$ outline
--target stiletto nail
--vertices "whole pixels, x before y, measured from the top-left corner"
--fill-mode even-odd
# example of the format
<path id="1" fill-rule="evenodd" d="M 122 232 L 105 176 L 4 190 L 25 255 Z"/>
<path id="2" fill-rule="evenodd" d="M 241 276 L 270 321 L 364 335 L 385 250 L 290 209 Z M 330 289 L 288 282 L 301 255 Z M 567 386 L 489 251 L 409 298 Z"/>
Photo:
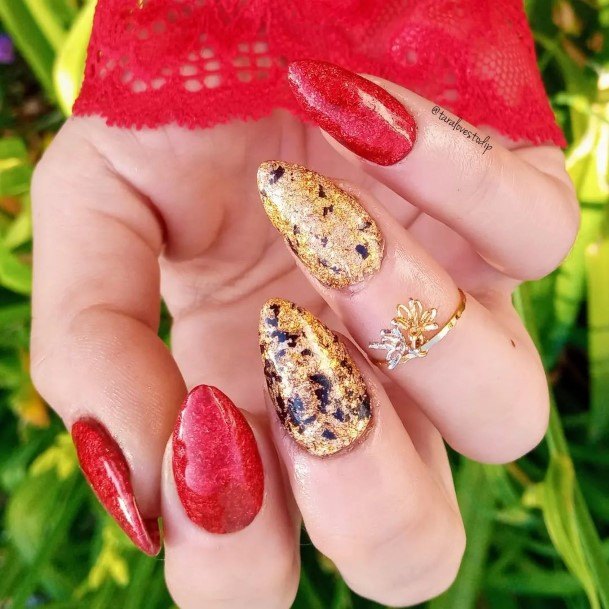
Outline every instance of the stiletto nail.
<path id="1" fill-rule="evenodd" d="M 304 60 L 291 63 L 288 72 L 289 81 L 297 99 L 310 118 L 343 145 L 361 157 L 380 165 L 392 165 L 402 159 L 411 151 L 416 139 L 416 122 L 404 105 L 384 89 L 367 79 L 333 64 L 319 61 Z"/>
<path id="2" fill-rule="evenodd" d="M 350 195 L 324 176 L 298 165 L 274 161 L 262 163 L 258 171 L 258 186 L 265 211 L 273 224 L 284 237 L 290 247 L 303 263 L 320 282 L 332 288 L 341 288 L 361 281 L 380 268 L 384 245 L 382 236 L 376 224 L 354 196 Z"/>
<path id="3" fill-rule="evenodd" d="M 91 418 L 85 418 L 77 421 L 70 429 L 82 470 L 92 489 L 101 503 L 139 549 L 151 556 L 158 554 L 161 547 L 160 532 L 157 519 L 143 519 L 136 502 L 131 482 L 131 473 L 124 455 L 119 446 L 102 424 Z"/>
<path id="4" fill-rule="evenodd" d="M 273 299 L 268 301 L 262 309 L 259 329 L 260 343 L 268 389 L 281 423 L 298 444 L 314 455 L 321 456 L 331 455 L 348 447 L 364 434 L 371 420 L 370 397 L 365 383 L 355 363 L 338 337 L 309 312 L 286 300 Z"/>
<path id="5" fill-rule="evenodd" d="M 249 525 L 258 513 L 262 505 L 264 489 L 264 477 L 262 464 L 254 435 L 244 416 L 228 397 L 215 387 L 202 385 L 194 388 L 188 395 L 179 414 L 173 435 L 173 472 L 178 495 L 190 520 L 210 532 L 221 534 L 239 531 Z"/>

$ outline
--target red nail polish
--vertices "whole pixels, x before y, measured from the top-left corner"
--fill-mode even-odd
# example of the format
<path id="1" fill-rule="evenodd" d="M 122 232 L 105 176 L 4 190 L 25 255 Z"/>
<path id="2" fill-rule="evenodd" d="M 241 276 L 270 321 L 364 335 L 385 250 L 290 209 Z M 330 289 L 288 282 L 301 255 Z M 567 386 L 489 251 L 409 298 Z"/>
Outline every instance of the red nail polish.
<path id="1" fill-rule="evenodd" d="M 98 421 L 90 418 L 78 420 L 72 427 L 71 432 L 82 470 L 98 499 L 139 549 L 152 556 L 159 553 L 161 545 L 159 525 L 156 519 L 143 519 L 136 503 L 131 481 L 131 476 L 128 464 L 118 444 Z"/>
<path id="2" fill-rule="evenodd" d="M 264 480 L 262 464 L 254 435 L 247 421 L 230 399 L 219 390 L 213 387 L 202 385 L 194 388 L 186 398 L 176 424 L 173 437 L 173 472 L 178 494 L 188 516 L 194 523 L 213 533 L 228 533 L 241 530 L 251 523 L 261 508 L 264 488 Z"/>
<path id="3" fill-rule="evenodd" d="M 288 78 L 297 99 L 311 119 L 343 145 L 365 159 L 384 166 L 392 165 L 402 159 L 412 150 L 416 137 L 416 123 L 412 116 L 399 101 L 378 85 L 354 73 L 327 62 L 304 60 L 291 63 L 288 72 Z"/>

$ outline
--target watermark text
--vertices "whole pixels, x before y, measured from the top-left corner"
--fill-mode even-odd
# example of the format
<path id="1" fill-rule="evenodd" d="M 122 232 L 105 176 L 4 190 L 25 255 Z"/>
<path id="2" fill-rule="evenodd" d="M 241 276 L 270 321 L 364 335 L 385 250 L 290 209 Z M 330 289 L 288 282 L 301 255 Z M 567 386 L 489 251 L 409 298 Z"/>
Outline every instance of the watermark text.
<path id="1" fill-rule="evenodd" d="M 487 135 L 484 139 L 480 138 L 477 132 L 468 129 L 462 124 L 461 119 L 452 117 L 443 111 L 443 109 L 438 106 L 434 106 L 432 109 L 432 114 L 442 121 L 448 124 L 455 131 L 462 133 L 462 135 L 476 144 L 482 147 L 482 155 L 494 147 L 490 144 L 490 136 Z"/>

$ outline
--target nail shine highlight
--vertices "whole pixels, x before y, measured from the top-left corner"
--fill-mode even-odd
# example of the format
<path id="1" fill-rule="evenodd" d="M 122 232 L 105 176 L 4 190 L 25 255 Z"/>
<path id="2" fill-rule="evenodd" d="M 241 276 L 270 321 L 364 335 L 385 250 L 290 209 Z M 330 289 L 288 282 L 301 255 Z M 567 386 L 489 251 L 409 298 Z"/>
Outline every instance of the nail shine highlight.
<path id="1" fill-rule="evenodd" d="M 354 196 L 341 189 L 330 179 L 299 165 L 274 161 L 262 163 L 258 171 L 258 187 L 265 211 L 273 224 L 286 240 L 289 246 L 302 262 L 321 283 L 332 288 L 341 288 L 360 282 L 380 268 L 384 249 L 383 237 L 374 221 Z"/>
<path id="2" fill-rule="evenodd" d="M 183 404 L 173 434 L 173 471 L 178 495 L 190 520 L 211 533 L 222 534 L 237 532 L 250 524 L 261 509 L 264 493 L 264 475 L 262 463 L 254 434 L 242 413 L 225 394 L 215 387 L 201 385 L 192 389 Z"/>
<path id="3" fill-rule="evenodd" d="M 317 456 L 326 456 L 334 454 L 349 447 L 365 433 L 371 421 L 371 401 L 364 379 L 344 345 L 337 336 L 309 312 L 288 301 L 280 299 L 271 299 L 264 306 L 261 313 L 259 332 L 261 350 L 268 389 L 280 421 L 294 440 L 307 451 Z"/>
<path id="4" fill-rule="evenodd" d="M 393 165 L 408 155 L 416 142 L 416 123 L 412 115 L 401 102 L 377 84 L 350 71 L 328 62 L 308 60 L 302 60 L 289 64 L 288 79 L 297 100 L 311 119 L 339 142 L 362 158 L 383 166 Z"/>
<path id="5" fill-rule="evenodd" d="M 117 522 L 137 547 L 147 554 L 153 556 L 159 553 L 161 547 L 160 530 L 156 519 L 143 519 L 136 502 L 131 482 L 131 473 L 125 457 L 119 446 L 102 424 L 91 418 L 83 418 L 74 423 L 71 432 L 82 471 L 100 502 Z"/>

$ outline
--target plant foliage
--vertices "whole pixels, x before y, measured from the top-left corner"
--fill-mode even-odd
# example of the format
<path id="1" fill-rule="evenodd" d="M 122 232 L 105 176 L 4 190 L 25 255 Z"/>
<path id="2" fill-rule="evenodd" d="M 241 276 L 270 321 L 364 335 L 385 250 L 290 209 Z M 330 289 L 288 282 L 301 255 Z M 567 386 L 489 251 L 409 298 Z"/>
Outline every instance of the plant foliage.
<path id="1" fill-rule="evenodd" d="M 515 295 L 515 303 L 543 355 L 553 398 L 550 428 L 543 444 L 525 458 L 504 466 L 481 465 L 451 454 L 459 498 L 468 534 L 468 546 L 458 579 L 449 591 L 427 604 L 429 609 L 520 608 L 609 609 L 609 377 L 609 55 L 609 0 L 582 3 L 575 0 L 530 0 L 526 4 L 538 47 L 539 63 L 556 115 L 568 138 L 567 165 L 576 186 L 582 210 L 582 228 L 573 250 L 558 270 L 542 280 L 523 285 Z M 0 69 L 0 608 L 95 609 L 118 607 L 125 609 L 168 609 L 173 606 L 162 578 L 162 561 L 139 554 L 99 506 L 80 475 L 70 438 L 32 386 L 28 371 L 28 351 L 31 280 L 31 228 L 29 188 L 33 167 L 70 110 L 79 88 L 94 6 L 93 0 L 0 0 L 0 37 L 5 47 L 13 43 L 17 52 Z M 315 551 L 303 533 L 303 570 L 295 609 L 370 609 L 380 606 L 352 595 L 330 562 Z"/>

